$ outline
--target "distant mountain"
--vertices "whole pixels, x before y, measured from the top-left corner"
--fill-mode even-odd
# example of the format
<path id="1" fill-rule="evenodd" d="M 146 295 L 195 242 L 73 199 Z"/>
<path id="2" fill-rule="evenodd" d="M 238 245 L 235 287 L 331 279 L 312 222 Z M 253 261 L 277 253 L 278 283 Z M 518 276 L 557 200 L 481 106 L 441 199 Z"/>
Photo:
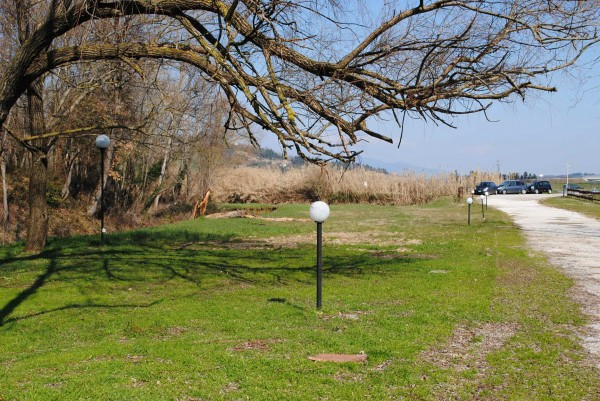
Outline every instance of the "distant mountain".
<path id="1" fill-rule="evenodd" d="M 582 178 L 595 176 L 599 175 L 595 173 L 590 173 L 584 172 L 586 173 L 575 172 L 577 173 L 569 173 L 569 178 L 574 178 L 574 179 L 578 178 Z M 545 175 L 546 178 L 566 178 L 566 174 L 560 174 L 558 175 Z"/>
<path id="2" fill-rule="evenodd" d="M 399 161 L 395 162 L 388 162 L 364 157 L 360 159 L 361 164 L 365 164 L 376 168 L 380 168 L 384 169 L 389 172 L 401 173 L 406 171 L 410 171 L 418 173 L 429 174 L 429 175 L 443 173 L 446 171 L 440 169 L 436 169 L 417 166 Z"/>
<path id="3" fill-rule="evenodd" d="M 236 150 L 249 153 L 245 159 L 248 166 L 257 167 L 277 166 L 278 167 L 287 166 L 287 168 L 299 167 L 307 163 L 298 156 L 290 157 L 288 160 L 284 160 L 282 154 L 270 148 L 250 149 L 245 148 Z M 385 173 L 401 173 L 408 171 L 431 175 L 446 172 L 440 169 L 435 169 L 412 165 L 404 162 L 387 162 L 365 157 L 358 158 L 356 162 L 351 168 L 360 166 L 366 169 L 379 171 Z M 335 165 L 339 163 L 340 162 L 331 162 Z"/>

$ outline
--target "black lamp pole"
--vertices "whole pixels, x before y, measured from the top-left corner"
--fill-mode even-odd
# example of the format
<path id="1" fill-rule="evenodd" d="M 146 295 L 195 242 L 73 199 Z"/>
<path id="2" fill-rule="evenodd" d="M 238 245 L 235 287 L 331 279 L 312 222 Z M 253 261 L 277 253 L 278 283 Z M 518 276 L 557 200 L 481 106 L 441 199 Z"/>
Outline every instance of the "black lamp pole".
<path id="1" fill-rule="evenodd" d="M 101 244 L 105 243 L 104 242 L 104 235 L 105 231 L 104 226 L 104 211 L 105 207 L 104 196 L 104 186 L 105 182 L 104 178 L 105 166 L 105 150 L 109 147 L 110 143 L 110 138 L 106 135 L 99 135 L 95 141 L 96 146 L 99 150 L 101 154 L 100 167 L 100 182 L 101 186 L 100 191 L 100 213 L 101 227 L 100 234 Z"/>
<path id="2" fill-rule="evenodd" d="M 482 214 L 482 218 L 485 219 L 484 204 L 483 199 L 481 199 L 481 204 Z"/>
<path id="3" fill-rule="evenodd" d="M 101 229 L 101 243 L 104 244 L 104 210 L 104 173 L 105 149 L 100 147 L 101 159 L 101 167 L 100 171 L 101 179 L 101 186 L 100 207 Z"/>
<path id="4" fill-rule="evenodd" d="M 316 297 L 317 309 L 321 309 L 322 305 L 322 222 L 317 222 L 317 264 L 316 268 L 317 278 L 317 288 Z"/>
<path id="5" fill-rule="evenodd" d="M 316 301 L 316 306 L 317 310 L 320 310 L 322 306 L 322 226 L 324 221 L 329 217 L 330 211 L 329 207 L 324 201 L 316 201 L 311 204 L 309 212 L 311 219 L 317 223 L 317 261 L 316 272 L 317 278 Z"/>
<path id="6" fill-rule="evenodd" d="M 470 225 L 471 217 L 471 203 L 468 203 L 468 225 Z"/>

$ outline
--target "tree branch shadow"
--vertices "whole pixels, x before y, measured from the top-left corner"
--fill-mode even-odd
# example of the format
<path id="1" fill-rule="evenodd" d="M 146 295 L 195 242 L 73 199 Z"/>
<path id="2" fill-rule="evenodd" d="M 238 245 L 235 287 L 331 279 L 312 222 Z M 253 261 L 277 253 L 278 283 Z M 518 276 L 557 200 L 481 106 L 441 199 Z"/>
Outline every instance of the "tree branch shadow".
<path id="1" fill-rule="evenodd" d="M 4 320 L 0 325 L 0 327 L 4 325 L 9 323 L 27 319 L 44 315 L 51 313 L 56 312 L 72 309 L 101 308 L 113 309 L 114 308 L 148 308 L 158 304 L 162 302 L 162 298 L 148 303 L 142 304 L 100 304 L 86 303 L 82 304 L 76 303 L 67 305 L 60 307 L 44 310 L 26 315 L 14 317 L 9 318 Z"/>
<path id="2" fill-rule="evenodd" d="M 48 264 L 46 271 L 37 277 L 35 281 L 26 289 L 21 292 L 4 306 L 0 311 L 0 327 L 4 325 L 7 320 L 6 318 L 20 305 L 39 290 L 38 289 L 42 287 L 50 276 L 56 272 L 56 262 L 53 258 Z"/>
<path id="3" fill-rule="evenodd" d="M 265 249 L 256 249 L 255 244 L 247 249 L 243 247 L 234 249 L 228 246 L 233 242 L 245 242 L 239 237 L 192 233 L 183 230 L 149 234 L 140 232 L 122 233 L 111 240 L 112 244 L 103 247 L 91 246 L 93 240 L 86 237 L 54 240 L 51 248 L 37 255 L 12 255 L 0 261 L 4 265 L 14 264 L 20 268 L 25 263 L 48 259 L 47 268 L 30 286 L 22 291 L 0 309 L 0 328 L 6 324 L 66 310 L 92 308 L 123 308 L 152 307 L 161 301 L 116 304 L 83 302 L 78 302 L 39 311 L 20 316 L 12 316 L 15 310 L 52 279 L 76 286 L 84 296 L 94 289 L 95 284 L 104 281 L 134 283 L 166 284 L 169 280 L 184 280 L 199 288 L 207 281 L 206 289 L 226 285 L 225 281 L 213 279 L 217 277 L 226 278 L 231 281 L 256 286 L 282 286 L 296 284 L 313 284 L 315 267 L 312 258 L 307 258 L 307 249 L 297 248 L 276 248 L 265 243 Z M 324 275 L 356 276 L 371 272 L 382 274 L 397 269 L 400 264 L 412 263 L 414 259 L 403 257 L 392 259 L 379 259 L 363 252 L 338 253 L 324 258 Z M 208 243 L 212 246 L 192 250 L 180 244 Z M 289 263 L 294 259 L 299 259 L 303 262 Z"/>

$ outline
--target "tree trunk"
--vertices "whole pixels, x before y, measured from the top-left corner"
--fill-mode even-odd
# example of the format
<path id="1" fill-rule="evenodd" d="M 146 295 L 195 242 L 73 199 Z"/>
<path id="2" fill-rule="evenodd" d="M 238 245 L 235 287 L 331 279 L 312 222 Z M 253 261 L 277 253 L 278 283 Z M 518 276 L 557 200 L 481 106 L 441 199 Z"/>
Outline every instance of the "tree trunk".
<path id="1" fill-rule="evenodd" d="M 48 157 L 47 140 L 40 140 L 33 144 L 37 150 L 31 150 L 31 157 L 29 190 L 29 218 L 27 224 L 27 234 L 25 250 L 31 252 L 41 252 L 45 246 L 47 236 L 48 222 L 48 208 L 46 200 L 47 175 L 48 165 Z M 43 133 L 45 129 L 42 94 L 43 87 L 43 83 L 40 79 L 27 90 L 27 108 L 26 112 L 28 128 L 29 132 L 33 135 Z"/>
<path id="2" fill-rule="evenodd" d="M 8 202 L 7 180 L 6 177 L 6 158 L 2 154 L 2 159 L 0 167 L 2 178 L 2 183 L 3 205 L 4 212 L 3 216 L 3 220 L 6 225 L 8 224 L 10 217 Z"/>
<path id="3" fill-rule="evenodd" d="M 63 200 L 67 198 L 70 194 L 70 188 L 72 180 L 74 168 L 75 168 L 77 158 L 77 154 L 72 154 L 74 155 L 69 155 L 68 160 L 68 170 L 64 185 L 63 186 L 61 190 L 61 197 Z"/>
<path id="4" fill-rule="evenodd" d="M 27 226 L 27 233 L 25 251 L 32 252 L 39 252 L 43 250 L 46 244 L 48 225 L 48 209 L 46 199 L 47 169 L 47 155 L 42 152 L 34 152 L 32 156 L 30 172 L 29 195 L 29 216 Z"/>
<path id="5" fill-rule="evenodd" d="M 153 204 L 155 210 L 158 208 L 162 191 L 161 191 L 160 187 L 162 186 L 166 172 L 168 162 L 171 154 L 172 142 L 172 137 L 169 137 L 167 148 L 166 147 L 163 162 L 161 168 L 161 172 L 159 177 L 157 189 L 158 189 L 159 193 L 154 200 L 154 206 Z"/>
<path id="6" fill-rule="evenodd" d="M 10 216 L 8 202 L 8 193 L 6 173 L 7 158 L 6 155 L 6 132 L 4 132 L 2 138 L 1 157 L 1 161 L 0 168 L 2 179 L 2 184 L 3 206 L 4 211 L 3 216 L 3 221 L 6 227 L 8 226 Z"/>
<path id="7" fill-rule="evenodd" d="M 148 171 L 149 157 L 145 157 L 143 161 L 142 176 L 141 198 L 141 199 L 145 199 L 146 189 L 147 185 Z"/>

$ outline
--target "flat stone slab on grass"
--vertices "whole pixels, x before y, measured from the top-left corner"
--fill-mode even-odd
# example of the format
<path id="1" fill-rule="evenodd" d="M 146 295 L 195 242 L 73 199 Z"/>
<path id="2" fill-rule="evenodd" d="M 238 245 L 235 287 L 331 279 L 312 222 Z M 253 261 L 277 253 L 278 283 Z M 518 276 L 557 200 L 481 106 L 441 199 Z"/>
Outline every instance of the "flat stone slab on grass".
<path id="1" fill-rule="evenodd" d="M 326 362 L 345 363 L 349 362 L 356 363 L 361 363 L 366 362 L 367 358 L 367 354 L 318 354 L 320 355 L 312 356 L 308 357 L 308 359 L 318 362 Z"/>

